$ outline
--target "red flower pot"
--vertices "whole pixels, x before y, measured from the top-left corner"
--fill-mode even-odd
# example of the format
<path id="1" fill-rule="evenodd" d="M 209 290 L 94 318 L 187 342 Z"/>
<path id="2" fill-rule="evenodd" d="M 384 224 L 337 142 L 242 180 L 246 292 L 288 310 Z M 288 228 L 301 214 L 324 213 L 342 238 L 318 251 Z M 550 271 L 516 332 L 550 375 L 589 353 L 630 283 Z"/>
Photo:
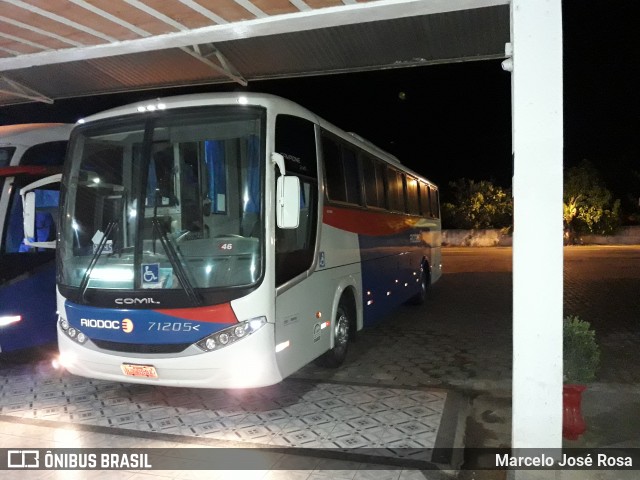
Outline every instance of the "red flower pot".
<path id="1" fill-rule="evenodd" d="M 581 409 L 582 392 L 587 388 L 583 385 L 572 385 L 563 385 L 563 437 L 568 440 L 577 440 L 586 430 L 586 424 L 582 416 Z"/>

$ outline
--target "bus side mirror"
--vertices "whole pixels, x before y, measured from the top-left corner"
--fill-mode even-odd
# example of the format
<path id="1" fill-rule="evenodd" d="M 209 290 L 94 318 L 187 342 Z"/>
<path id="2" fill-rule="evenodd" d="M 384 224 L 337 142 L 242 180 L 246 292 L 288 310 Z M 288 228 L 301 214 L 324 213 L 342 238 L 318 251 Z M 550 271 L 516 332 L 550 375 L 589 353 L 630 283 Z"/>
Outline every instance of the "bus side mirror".
<path id="1" fill-rule="evenodd" d="M 51 176 L 38 180 L 20 189 L 20 193 L 23 205 L 23 219 L 24 241 L 25 245 L 34 247 L 55 249 L 56 245 L 55 240 L 47 241 L 37 241 L 38 233 L 36 224 L 37 220 L 36 201 L 36 194 L 34 190 L 49 185 L 61 182 L 62 174 L 56 174 Z M 50 225 L 43 228 L 52 228 L 53 220 L 51 219 Z"/>
<path id="2" fill-rule="evenodd" d="M 295 176 L 287 176 L 283 175 L 277 178 L 276 207 L 276 214 L 277 226 L 282 229 L 294 229 L 298 227 L 300 214 L 300 185 L 299 178 Z"/>

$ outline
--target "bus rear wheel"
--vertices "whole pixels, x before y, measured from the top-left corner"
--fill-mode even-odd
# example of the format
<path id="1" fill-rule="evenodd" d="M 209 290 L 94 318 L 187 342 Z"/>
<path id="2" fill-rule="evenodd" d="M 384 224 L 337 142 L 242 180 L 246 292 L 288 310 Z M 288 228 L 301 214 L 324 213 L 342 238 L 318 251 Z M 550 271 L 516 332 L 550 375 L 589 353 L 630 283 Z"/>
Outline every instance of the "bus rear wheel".
<path id="1" fill-rule="evenodd" d="M 316 360 L 316 364 L 324 367 L 333 368 L 337 368 L 343 363 L 346 358 L 350 336 L 350 332 L 352 320 L 350 316 L 349 309 L 341 302 L 338 306 L 333 326 L 334 342 L 334 346 Z"/>
<path id="2" fill-rule="evenodd" d="M 411 298 L 408 303 L 415 305 L 421 305 L 425 303 L 428 292 L 430 285 L 430 276 L 429 272 L 425 266 L 421 274 L 419 290 L 418 293 Z"/>

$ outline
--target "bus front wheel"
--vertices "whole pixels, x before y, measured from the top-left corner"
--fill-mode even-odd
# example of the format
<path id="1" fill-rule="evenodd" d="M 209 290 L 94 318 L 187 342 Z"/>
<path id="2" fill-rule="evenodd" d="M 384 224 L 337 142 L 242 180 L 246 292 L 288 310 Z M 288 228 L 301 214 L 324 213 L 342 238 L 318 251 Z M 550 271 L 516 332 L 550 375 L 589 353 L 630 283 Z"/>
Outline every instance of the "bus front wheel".
<path id="1" fill-rule="evenodd" d="M 351 319 L 349 310 L 341 301 L 338 306 L 333 326 L 334 340 L 334 346 L 317 359 L 316 363 L 322 367 L 336 368 L 342 364 L 346 358 L 350 337 Z"/>

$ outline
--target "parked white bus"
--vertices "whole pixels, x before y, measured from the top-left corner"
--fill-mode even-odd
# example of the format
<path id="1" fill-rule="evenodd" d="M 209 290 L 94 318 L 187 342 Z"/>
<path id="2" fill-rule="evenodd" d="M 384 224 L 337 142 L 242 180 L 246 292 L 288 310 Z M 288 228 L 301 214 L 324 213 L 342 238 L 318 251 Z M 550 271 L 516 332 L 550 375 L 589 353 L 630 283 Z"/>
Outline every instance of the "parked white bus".
<path id="1" fill-rule="evenodd" d="M 72 124 L 40 124 L 0 125 L 0 352 L 4 353 L 56 342 L 56 325 L 55 263 L 53 251 L 41 248 L 44 243 L 53 244 L 55 239 L 58 202 L 59 198 L 59 185 L 55 183 L 49 187 L 37 189 L 33 197 L 33 229 L 26 243 L 23 227 L 23 211 L 20 190 L 47 176 L 61 172 Z"/>
<path id="2" fill-rule="evenodd" d="M 291 101 L 269 95 L 228 93 L 181 96 L 121 107 L 86 118 L 74 129 L 63 177 L 61 238 L 58 244 L 58 333 L 61 364 L 72 374 L 109 380 L 162 385 L 217 388 L 256 387 L 275 384 L 313 360 L 331 367 L 342 363 L 355 332 L 374 323 L 404 301 L 422 302 L 431 284 L 441 276 L 441 235 L 437 186 L 401 165 L 398 160 L 355 135 L 346 133 Z"/>

